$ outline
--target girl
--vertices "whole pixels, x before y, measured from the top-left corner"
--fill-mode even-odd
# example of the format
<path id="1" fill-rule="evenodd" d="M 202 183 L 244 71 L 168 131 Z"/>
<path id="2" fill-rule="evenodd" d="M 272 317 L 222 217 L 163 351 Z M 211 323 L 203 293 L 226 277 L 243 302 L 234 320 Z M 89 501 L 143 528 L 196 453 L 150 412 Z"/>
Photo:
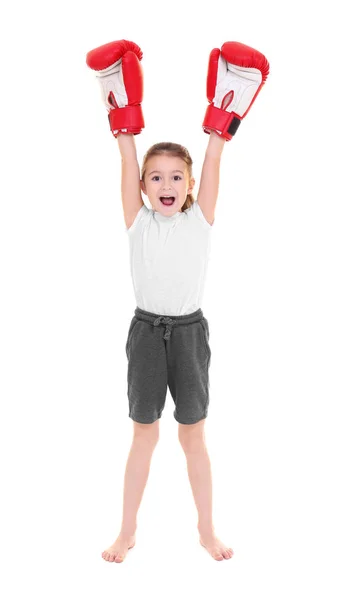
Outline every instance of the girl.
<path id="1" fill-rule="evenodd" d="M 192 172 L 192 160 L 186 148 L 174 143 L 155 144 L 145 154 L 140 175 L 134 136 L 145 127 L 141 107 L 143 89 L 140 48 L 132 42 L 121 40 L 93 50 L 87 56 L 87 64 L 97 72 L 108 113 L 111 131 L 118 141 L 122 162 L 122 201 L 127 234 L 129 238 L 131 272 L 137 306 L 130 324 L 127 339 L 129 417 L 133 420 L 134 436 L 125 471 L 122 524 L 120 532 L 114 543 L 101 554 L 108 562 L 122 562 L 135 543 L 137 515 L 149 473 L 151 458 L 159 437 L 159 421 L 164 407 L 168 386 L 175 405 L 174 416 L 179 425 L 179 439 L 186 456 L 188 473 L 198 514 L 198 528 L 200 543 L 216 561 L 233 557 L 233 550 L 216 536 L 212 514 L 212 487 L 210 462 L 205 442 L 204 427 L 209 405 L 209 369 L 211 354 L 209 342 L 209 324 L 201 309 L 219 181 L 220 161 L 225 141 L 231 139 L 264 82 L 268 71 L 265 57 L 249 47 L 233 42 L 225 43 L 221 50 L 216 49 L 210 54 L 207 86 L 209 105 L 203 123 L 204 131 L 209 134 L 197 200 L 193 198 L 192 192 L 195 182 Z M 143 202 L 141 192 L 147 196 L 153 209 L 148 209 Z"/>

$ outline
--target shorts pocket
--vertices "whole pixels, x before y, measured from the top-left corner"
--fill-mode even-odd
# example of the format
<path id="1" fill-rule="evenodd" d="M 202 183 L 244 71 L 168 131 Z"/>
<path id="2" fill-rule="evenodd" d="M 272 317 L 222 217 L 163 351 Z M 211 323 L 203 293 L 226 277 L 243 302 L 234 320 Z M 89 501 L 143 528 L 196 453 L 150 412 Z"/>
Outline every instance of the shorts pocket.
<path id="1" fill-rule="evenodd" d="M 128 353 L 132 336 L 133 331 L 138 321 L 138 319 L 134 316 L 131 321 L 128 333 L 125 349 L 127 357 L 129 358 Z"/>
<path id="2" fill-rule="evenodd" d="M 202 326 L 203 338 L 206 351 L 210 359 L 211 354 L 211 351 L 209 341 L 209 325 L 207 320 L 204 316 L 203 318 L 200 322 Z"/>

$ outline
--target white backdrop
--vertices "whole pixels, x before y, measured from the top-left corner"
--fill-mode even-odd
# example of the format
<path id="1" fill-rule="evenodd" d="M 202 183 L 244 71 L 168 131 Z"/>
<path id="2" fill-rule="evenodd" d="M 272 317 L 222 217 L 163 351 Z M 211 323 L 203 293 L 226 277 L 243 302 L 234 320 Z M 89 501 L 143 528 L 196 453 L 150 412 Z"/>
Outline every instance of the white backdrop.
<path id="1" fill-rule="evenodd" d="M 2 596 L 7 600 L 23 598 L 134 598 L 204 598 L 275 599 L 351 598 L 351 293 L 351 189 L 350 182 L 351 98 L 349 90 L 350 31 L 343 3 L 298 2 L 289 5 L 271 0 L 237 4 L 222 0 L 207 8 L 188 2 L 110 2 L 19 3 L 2 11 L 1 42 L 3 89 L 1 96 L 1 431 L 2 468 L 1 523 Z M 145 131 L 135 138 L 140 159 L 152 143 L 169 139 L 188 146 L 198 183 L 208 138 L 200 128 L 207 105 L 205 85 L 209 51 L 232 39 L 253 46 L 267 56 L 272 72 L 234 138 L 224 148 L 209 268 L 202 309 L 210 324 L 211 366 L 211 396 L 206 431 L 214 484 L 214 523 L 218 536 L 235 550 L 233 559 L 217 562 L 199 545 L 196 513 L 169 392 L 160 425 L 160 436 L 138 517 L 137 544 L 122 564 L 105 563 L 100 553 L 116 539 L 121 521 L 123 476 L 132 437 L 132 421 L 128 418 L 126 336 L 135 306 L 120 192 L 120 158 L 94 74 L 84 63 L 87 51 L 121 37 L 135 41 L 143 49 Z"/>

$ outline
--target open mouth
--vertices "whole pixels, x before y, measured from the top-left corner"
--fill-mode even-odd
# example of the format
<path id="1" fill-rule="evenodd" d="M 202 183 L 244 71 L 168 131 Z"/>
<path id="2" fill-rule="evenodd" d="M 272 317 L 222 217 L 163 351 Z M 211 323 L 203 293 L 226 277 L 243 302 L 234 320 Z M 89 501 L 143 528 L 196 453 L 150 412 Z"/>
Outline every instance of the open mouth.
<path id="1" fill-rule="evenodd" d="M 162 196 L 164 197 L 160 197 L 160 201 L 166 206 L 170 206 L 174 203 L 175 199 L 175 197 L 171 196 Z"/>

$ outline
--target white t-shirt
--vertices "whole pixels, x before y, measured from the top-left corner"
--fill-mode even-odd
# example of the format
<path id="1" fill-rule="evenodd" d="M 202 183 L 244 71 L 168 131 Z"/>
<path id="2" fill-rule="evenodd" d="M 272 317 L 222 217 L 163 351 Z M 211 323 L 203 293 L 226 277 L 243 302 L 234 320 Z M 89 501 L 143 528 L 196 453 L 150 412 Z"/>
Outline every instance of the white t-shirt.
<path id="1" fill-rule="evenodd" d="M 211 230 L 213 226 L 208 223 L 197 201 L 192 206 L 183 212 L 178 212 L 169 217 L 143 205 L 137 214 L 131 227 L 126 230 L 129 238 L 130 250 L 130 267 L 136 302 L 136 306 L 144 310 L 160 315 L 178 316 L 192 313 L 201 308 L 210 252 Z"/>

